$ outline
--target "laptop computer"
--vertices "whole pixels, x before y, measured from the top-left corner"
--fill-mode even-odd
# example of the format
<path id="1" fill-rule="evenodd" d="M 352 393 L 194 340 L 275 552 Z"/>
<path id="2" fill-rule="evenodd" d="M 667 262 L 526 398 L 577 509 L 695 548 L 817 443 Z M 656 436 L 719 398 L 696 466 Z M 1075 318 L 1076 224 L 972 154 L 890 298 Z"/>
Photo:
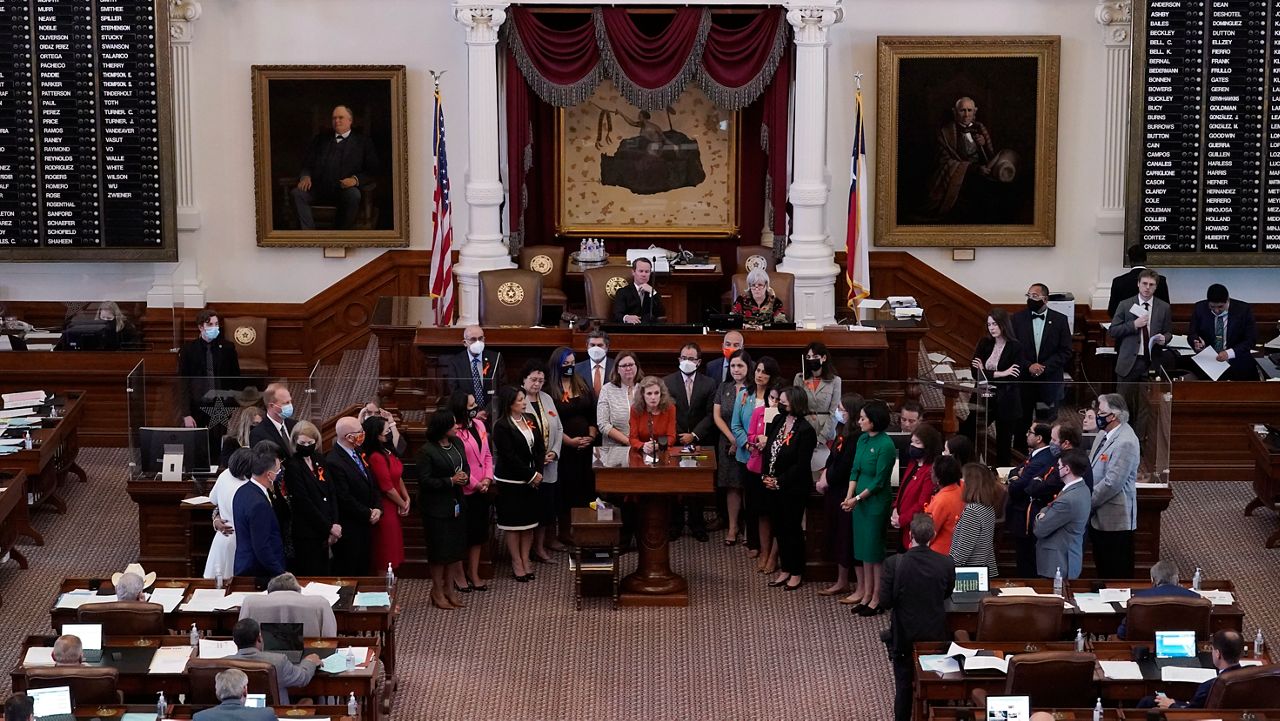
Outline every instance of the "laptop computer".
<path id="1" fill-rule="evenodd" d="M 989 594 L 989 569 L 985 566 L 978 567 L 956 567 L 955 572 L 955 583 L 951 599 L 954 604 L 976 604 Z"/>
<path id="2" fill-rule="evenodd" d="M 286 656 L 292 663 L 299 663 L 303 656 L 303 623 L 263 623 L 260 627 L 264 651 L 280 653 Z"/>
<path id="3" fill-rule="evenodd" d="M 74 635 L 79 638 L 82 644 L 84 658 L 87 663 L 100 663 L 102 659 L 103 633 L 101 624 L 80 624 L 63 624 L 62 629 L 62 635 Z"/>
<path id="4" fill-rule="evenodd" d="M 1197 654 L 1196 639 L 1195 631 L 1155 631 L 1155 647 L 1156 663 L 1158 667 L 1173 666 L 1196 668 L 1202 666 Z"/>
<path id="5" fill-rule="evenodd" d="M 29 688 L 26 692 L 32 701 L 34 717 L 40 721 L 74 721 L 73 706 L 69 685 L 44 688 Z"/>
<path id="6" fill-rule="evenodd" d="M 247 708 L 266 708 L 266 693 L 248 693 L 244 706 Z"/>
<path id="7" fill-rule="evenodd" d="M 989 721 L 1028 721 L 1030 714 L 1030 701 L 1029 696 L 988 696 L 987 701 L 985 719 Z"/>

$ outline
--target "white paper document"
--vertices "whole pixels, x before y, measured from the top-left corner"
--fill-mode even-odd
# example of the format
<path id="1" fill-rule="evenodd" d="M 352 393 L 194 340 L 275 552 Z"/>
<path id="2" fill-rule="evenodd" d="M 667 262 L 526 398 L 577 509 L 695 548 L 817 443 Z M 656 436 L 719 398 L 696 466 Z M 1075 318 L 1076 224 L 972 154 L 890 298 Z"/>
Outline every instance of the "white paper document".
<path id="1" fill-rule="evenodd" d="M 3 400 L 4 408 L 8 409 L 33 405 L 37 405 L 44 402 L 46 395 L 44 391 L 40 390 L 0 394 L 0 400 Z"/>
<path id="2" fill-rule="evenodd" d="M 1017 587 L 1003 587 L 998 589 L 1001 596 L 1036 596 L 1041 595 L 1036 592 L 1034 588 L 1026 586 L 1019 586 Z"/>
<path id="3" fill-rule="evenodd" d="M 181 504 L 194 505 L 200 505 L 213 502 L 209 496 L 196 496 L 181 500 Z"/>
<path id="4" fill-rule="evenodd" d="M 1000 658 L 993 656 L 975 656 L 968 657 L 964 660 L 963 667 L 966 672 L 995 670 L 1004 673 L 1008 673 L 1008 660 L 1012 657 Z"/>
<path id="5" fill-rule="evenodd" d="M 165 587 L 153 589 L 149 597 L 150 602 L 162 605 L 165 613 L 172 613 L 182 601 L 186 592 L 186 586 L 180 587 Z"/>
<path id="6" fill-rule="evenodd" d="M 36 646 L 38 647 L 31 647 L 26 650 L 22 664 L 23 668 L 48 667 L 53 667 L 55 663 L 52 657 L 52 647 Z"/>
<path id="7" fill-rule="evenodd" d="M 938 655 L 924 655 L 920 656 L 919 661 L 921 668 L 926 671 L 932 671 L 939 674 L 954 673 L 960 672 L 960 666 L 957 660 L 949 656 L 940 654 Z"/>
<path id="8" fill-rule="evenodd" d="M 894 310 L 895 319 L 918 318 L 923 318 L 924 309 L 916 307 L 896 307 Z"/>
<path id="9" fill-rule="evenodd" d="M 1193 668 L 1173 666 L 1164 666 L 1161 673 L 1161 680 L 1167 682 L 1186 682 L 1199 684 L 1216 677 L 1217 673 L 1216 669 L 1210 668 Z"/>
<path id="10" fill-rule="evenodd" d="M 226 640 L 220 640 L 200 639 L 199 643 L 198 654 L 199 658 L 206 659 L 212 659 L 223 658 L 235 655 L 238 649 L 234 641 Z"/>
<path id="11" fill-rule="evenodd" d="M 19 437 L 20 438 L 0 438 L 0 446 L 19 446 L 24 443 L 24 439 Z"/>
<path id="12" fill-rule="evenodd" d="M 1232 593 L 1227 591 L 1209 590 L 1203 590 L 1201 591 L 1195 591 L 1202 597 L 1208 599 L 1215 605 L 1229 606 L 1234 604 L 1234 597 Z"/>
<path id="13" fill-rule="evenodd" d="M 341 586 L 316 582 L 310 582 L 302 590 L 302 595 L 311 595 L 324 597 L 329 603 L 331 607 L 338 602 L 340 598 L 339 594 Z"/>
<path id="14" fill-rule="evenodd" d="M 1132 594 L 1131 588 L 1102 588 L 1098 594 L 1101 601 L 1111 603 L 1127 603 Z"/>
<path id="15" fill-rule="evenodd" d="M 86 589 L 77 589 L 63 594 L 55 605 L 55 608 L 64 609 L 76 609 L 85 604 L 115 602 L 119 599 L 114 595 L 98 595 L 97 592 Z"/>
<path id="16" fill-rule="evenodd" d="M 919 304 L 914 296 L 888 296 L 887 300 L 891 307 L 913 307 Z"/>
<path id="17" fill-rule="evenodd" d="M 1140 318 L 1149 315 L 1150 312 L 1142 307 L 1141 304 L 1135 302 L 1128 310 L 1128 312 L 1138 318 Z"/>
<path id="18" fill-rule="evenodd" d="M 4 410 L 0 410 L 0 418 L 14 418 L 31 416 L 35 414 L 35 410 L 30 407 L 20 407 Z"/>
<path id="19" fill-rule="evenodd" d="M 927 354 L 930 361 L 936 364 L 947 363 L 954 363 L 954 359 L 941 353 L 931 352 Z"/>
<path id="20" fill-rule="evenodd" d="M 1139 666 L 1136 662 L 1130 661 L 1109 661 L 1099 660 L 1098 663 L 1106 677 L 1113 680 L 1141 680 L 1143 677 Z"/>
<path id="21" fill-rule="evenodd" d="M 1116 609 L 1111 604 L 1100 599 L 1100 594 L 1094 593 L 1077 593 L 1072 597 L 1081 612 L 1088 614 L 1111 614 L 1116 613 Z"/>
<path id="22" fill-rule="evenodd" d="M 1275 350 L 1280 350 L 1280 336 L 1278 336 L 1265 344 L 1264 343 L 1264 348 Z"/>
<path id="23" fill-rule="evenodd" d="M 1174 349 L 1181 349 L 1192 350 L 1192 347 L 1186 335 L 1172 335 L 1167 343 L 1167 347 Z"/>
<path id="24" fill-rule="evenodd" d="M 217 610 L 228 610 L 242 605 L 245 598 L 249 596 L 267 595 L 265 591 L 260 592 L 234 592 L 229 594 L 216 606 Z"/>
<path id="25" fill-rule="evenodd" d="M 858 309 L 865 309 L 874 310 L 882 308 L 886 304 L 886 300 L 880 299 L 867 298 L 860 301 L 858 305 Z"/>
<path id="26" fill-rule="evenodd" d="M 194 590 L 189 601 L 182 606 L 183 611 L 198 612 L 211 612 L 217 610 L 223 602 L 226 594 L 224 589 L 207 589 L 201 588 Z"/>
<path id="27" fill-rule="evenodd" d="M 157 649 L 149 666 L 148 673 L 155 674 L 180 674 L 184 672 L 191 655 L 192 650 L 190 646 L 166 646 Z"/>
<path id="28" fill-rule="evenodd" d="M 1217 360 L 1218 351 L 1214 350 L 1212 346 L 1207 345 L 1201 352 L 1192 357 L 1194 361 L 1206 374 L 1212 380 L 1218 380 L 1230 366 L 1228 362 Z"/>
<path id="29" fill-rule="evenodd" d="M 952 642 L 949 647 L 946 653 L 947 656 L 963 656 L 967 658 L 978 654 L 978 649 L 969 649 Z"/>

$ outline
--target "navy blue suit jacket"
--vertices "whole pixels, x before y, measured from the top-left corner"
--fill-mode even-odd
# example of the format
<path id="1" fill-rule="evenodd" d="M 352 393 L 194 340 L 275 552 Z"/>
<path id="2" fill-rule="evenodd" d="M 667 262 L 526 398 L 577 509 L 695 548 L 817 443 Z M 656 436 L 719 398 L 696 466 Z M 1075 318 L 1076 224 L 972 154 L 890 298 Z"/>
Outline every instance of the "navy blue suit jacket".
<path id="1" fill-rule="evenodd" d="M 273 577 L 285 571 L 284 547 L 278 520 L 270 502 L 259 486 L 252 480 L 239 488 L 234 496 L 233 526 L 235 530 L 236 547 L 234 569 L 235 576 L 264 577 Z"/>
<path id="2" fill-rule="evenodd" d="M 1191 590 L 1175 584 L 1162 584 L 1148 588 L 1133 592 L 1131 597 L 1159 597 L 1163 596 L 1174 597 L 1186 597 L 1199 598 L 1198 594 Z M 1117 632 L 1117 637 L 1124 641 L 1126 631 L 1127 617 L 1119 626 Z"/>
<path id="3" fill-rule="evenodd" d="M 1229 349 L 1234 350 L 1235 356 L 1230 362 L 1231 369 L 1228 373 L 1233 380 L 1257 380 L 1256 363 L 1251 353 L 1257 342 L 1257 329 L 1252 309 L 1248 303 L 1232 298 L 1229 302 L 1224 350 Z M 1190 321 L 1188 335 L 1189 340 L 1200 339 L 1208 346 L 1212 346 L 1214 341 L 1215 319 L 1206 299 L 1195 303 Z"/>
<path id="4" fill-rule="evenodd" d="M 1010 535 L 1016 538 L 1034 538 L 1031 532 L 1032 522 L 1036 514 L 1046 506 L 1063 486 L 1060 481 L 1055 489 L 1045 489 L 1044 478 L 1055 470 L 1057 458 L 1049 447 L 1028 457 L 1024 464 L 1010 472 L 1008 487 L 1008 500 L 1005 525 Z"/>

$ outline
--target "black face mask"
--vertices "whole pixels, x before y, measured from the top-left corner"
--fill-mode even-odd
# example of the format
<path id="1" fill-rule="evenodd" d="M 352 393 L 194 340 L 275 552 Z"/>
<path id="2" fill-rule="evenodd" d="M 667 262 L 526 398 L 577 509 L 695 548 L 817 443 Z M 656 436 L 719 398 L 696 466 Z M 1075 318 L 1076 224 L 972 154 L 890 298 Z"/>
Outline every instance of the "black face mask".
<path id="1" fill-rule="evenodd" d="M 571 366 L 561 366 L 561 372 L 562 376 L 567 377 L 572 377 L 574 374 L 574 367 L 570 365 Z"/>
<path id="2" fill-rule="evenodd" d="M 778 412 L 778 417 L 786 417 L 789 413 L 789 408 L 779 405 L 776 408 Z"/>
<path id="3" fill-rule="evenodd" d="M 1027 307 L 1031 312 L 1038 312 L 1043 309 L 1044 305 L 1044 301 L 1037 301 L 1033 299 L 1028 298 L 1026 301 Z"/>
<path id="4" fill-rule="evenodd" d="M 810 374 L 821 371 L 824 363 L 819 359 L 811 359 L 805 358 L 804 363 L 805 371 Z"/>
<path id="5" fill-rule="evenodd" d="M 315 445 L 304 445 L 300 444 L 296 446 L 296 453 L 299 458 L 308 458 L 313 456 L 315 452 Z"/>
<path id="6" fill-rule="evenodd" d="M 467 411 L 467 415 L 469 419 L 474 420 L 479 415 L 480 409 L 478 406 L 474 408 L 469 408 Z"/>
<path id="7" fill-rule="evenodd" d="M 908 457 L 914 460 L 919 460 L 923 458 L 925 454 L 923 448 L 912 446 L 908 446 Z"/>

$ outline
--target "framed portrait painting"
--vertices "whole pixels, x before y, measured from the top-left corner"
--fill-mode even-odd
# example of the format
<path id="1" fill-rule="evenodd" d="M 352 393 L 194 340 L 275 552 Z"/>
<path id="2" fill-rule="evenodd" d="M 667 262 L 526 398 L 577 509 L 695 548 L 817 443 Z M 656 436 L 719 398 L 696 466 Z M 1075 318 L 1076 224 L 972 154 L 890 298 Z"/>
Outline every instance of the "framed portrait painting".
<path id="1" fill-rule="evenodd" d="M 557 231 L 567 235 L 626 236 L 649 235 L 730 236 L 738 232 L 737 192 L 738 174 L 738 112 L 717 109 L 699 88 L 690 86 L 673 105 L 654 111 L 640 110 L 623 99 L 609 80 L 601 82 L 590 99 L 576 106 L 558 109 L 557 148 Z"/>
<path id="2" fill-rule="evenodd" d="M 1055 244 L 1057 127 L 1060 42 L 1059 36 L 925 37 L 882 37 L 878 38 L 878 138 L 875 242 L 876 246 L 1051 246 Z"/>
<path id="3" fill-rule="evenodd" d="M 407 247 L 409 242 L 408 171 L 405 65 L 388 66 L 252 66 L 255 187 L 258 246 L 377 247 Z"/>

